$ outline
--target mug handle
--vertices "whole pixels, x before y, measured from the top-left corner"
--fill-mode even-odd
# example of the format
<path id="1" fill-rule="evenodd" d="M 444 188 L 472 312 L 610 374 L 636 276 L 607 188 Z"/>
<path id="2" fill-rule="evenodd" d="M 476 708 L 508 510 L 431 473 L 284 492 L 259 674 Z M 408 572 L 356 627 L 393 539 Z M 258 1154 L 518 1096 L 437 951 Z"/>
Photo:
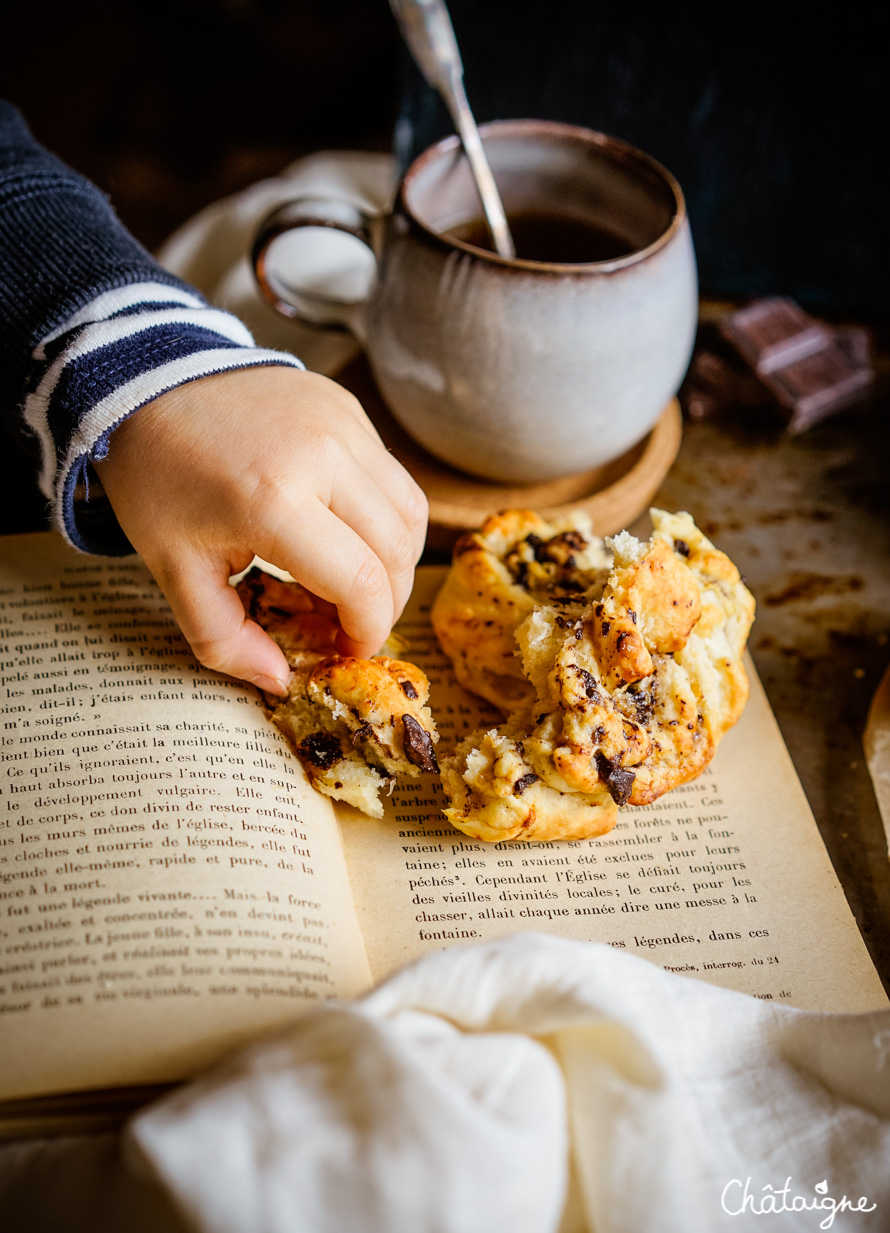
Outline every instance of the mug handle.
<path id="1" fill-rule="evenodd" d="M 313 288 L 301 288 L 290 284 L 276 273 L 270 253 L 273 243 L 281 236 L 296 229 L 310 227 L 341 231 L 354 237 L 364 243 L 377 261 L 373 240 L 375 218 L 353 202 L 347 200 L 306 196 L 283 204 L 266 216 L 260 224 L 251 249 L 251 262 L 256 280 L 265 299 L 283 316 L 310 326 L 347 329 L 362 341 L 363 333 L 361 311 L 367 297 L 348 299 Z"/>

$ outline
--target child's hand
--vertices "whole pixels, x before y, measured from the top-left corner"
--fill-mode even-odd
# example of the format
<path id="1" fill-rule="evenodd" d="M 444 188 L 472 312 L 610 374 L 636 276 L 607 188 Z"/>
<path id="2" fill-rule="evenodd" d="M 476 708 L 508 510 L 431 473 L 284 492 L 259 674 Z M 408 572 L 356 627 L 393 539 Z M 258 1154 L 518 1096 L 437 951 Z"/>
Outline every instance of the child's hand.
<path id="1" fill-rule="evenodd" d="M 126 535 L 154 574 L 197 658 L 208 667 L 250 681 L 271 692 L 284 693 L 288 670 L 282 651 L 245 614 L 228 577 L 245 569 L 255 554 L 285 570 L 315 594 L 336 605 L 343 631 L 341 650 L 364 657 L 378 651 L 409 596 L 426 532 L 427 504 L 423 492 L 384 446 L 355 398 L 328 378 L 284 366 L 267 366 L 229 372 L 185 384 L 136 412 L 113 432 L 107 459 L 96 468 Z"/>

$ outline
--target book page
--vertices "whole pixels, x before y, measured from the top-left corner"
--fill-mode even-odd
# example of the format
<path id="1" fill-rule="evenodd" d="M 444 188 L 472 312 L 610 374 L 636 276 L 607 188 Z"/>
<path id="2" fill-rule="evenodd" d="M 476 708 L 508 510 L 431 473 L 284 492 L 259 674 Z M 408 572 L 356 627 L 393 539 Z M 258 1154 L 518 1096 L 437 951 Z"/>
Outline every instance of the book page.
<path id="1" fill-rule="evenodd" d="M 56 535 L 40 534 L 4 539 L 0 546 L 0 1036 L 3 1058 L 0 1099 L 84 1088 L 160 1082 L 185 1077 L 234 1045 L 333 996 L 350 996 L 368 983 L 368 973 L 330 801 L 309 789 L 300 766 L 266 716 L 256 692 L 202 668 L 189 651 L 157 586 L 139 560 L 86 557 L 68 549 Z"/>
<path id="2" fill-rule="evenodd" d="M 647 806 L 621 809 L 616 829 L 601 838 L 586 841 L 490 844 L 472 840 L 450 826 L 440 811 L 444 796 L 436 777 L 427 776 L 397 788 L 384 821 L 341 815 L 342 835 L 370 964 L 375 977 L 437 948 L 531 930 L 602 942 L 680 973 L 797 1007 L 850 1012 L 886 1006 L 886 997 L 837 880 L 752 663 L 748 662 L 752 693 L 740 723 L 724 739 L 710 768 L 699 778 Z M 419 576 L 412 604 L 397 629 L 407 645 L 403 655 L 424 667 L 432 683 L 431 704 L 441 732 L 440 751 L 478 726 L 497 723 L 497 713 L 458 687 L 428 623 L 430 606 L 443 572 L 425 569 Z"/>

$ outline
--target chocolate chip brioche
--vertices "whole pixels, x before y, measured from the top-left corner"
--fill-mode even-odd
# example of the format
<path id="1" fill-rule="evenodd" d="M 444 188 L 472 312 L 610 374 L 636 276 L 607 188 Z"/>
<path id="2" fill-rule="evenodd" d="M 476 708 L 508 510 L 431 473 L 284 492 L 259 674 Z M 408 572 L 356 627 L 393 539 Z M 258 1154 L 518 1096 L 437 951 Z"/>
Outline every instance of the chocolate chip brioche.
<path id="1" fill-rule="evenodd" d="M 592 837 L 613 827 L 619 804 L 642 805 L 696 776 L 708 765 L 723 734 L 737 721 L 747 697 L 747 680 L 741 658 L 754 613 L 754 602 L 732 562 L 708 541 L 688 514 L 651 510 L 654 532 L 645 544 L 625 532 L 607 541 L 591 540 L 587 526 L 558 527 L 520 510 L 499 515 L 459 543 L 452 569 L 433 610 L 433 623 L 462 683 L 489 698 L 510 716 L 503 726 L 469 735 L 443 762 L 443 781 L 451 801 L 446 816 L 461 830 L 482 839 L 546 839 Z M 474 618 L 464 621 L 472 595 L 484 616 L 482 629 Z"/>
<path id="2" fill-rule="evenodd" d="M 310 593 L 296 583 L 286 582 L 255 568 L 237 586 L 246 612 L 281 646 L 291 670 L 286 698 L 263 695 L 272 720 L 288 739 L 314 787 L 323 794 L 348 803 L 374 817 L 382 816 L 381 790 L 391 792 L 397 776 L 439 771 L 434 747 L 438 737 L 427 703 L 430 685 L 424 673 L 414 664 L 382 656 L 367 660 L 337 654 L 335 643 L 338 626 L 335 616 L 324 610 Z"/>

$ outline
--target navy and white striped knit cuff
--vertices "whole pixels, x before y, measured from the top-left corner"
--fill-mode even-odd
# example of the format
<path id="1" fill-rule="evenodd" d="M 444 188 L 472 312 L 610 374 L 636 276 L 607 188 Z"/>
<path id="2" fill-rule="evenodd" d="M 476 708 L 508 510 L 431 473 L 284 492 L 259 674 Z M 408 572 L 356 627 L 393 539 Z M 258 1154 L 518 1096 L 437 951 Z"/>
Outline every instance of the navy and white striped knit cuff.
<path id="1" fill-rule="evenodd" d="M 85 551 L 117 555 L 131 550 L 107 502 L 90 512 L 85 500 L 74 498 L 79 484 L 86 484 L 88 463 L 106 457 L 110 433 L 132 412 L 179 385 L 211 374 L 260 365 L 289 365 L 302 368 L 301 362 L 288 353 L 257 348 L 247 328 L 233 315 L 210 307 L 198 294 L 157 282 L 128 285 L 100 295 L 40 342 L 33 355 L 34 366 L 24 409 L 25 422 L 39 440 L 41 451 L 40 489 L 52 505 L 54 524 L 75 547 Z"/>

